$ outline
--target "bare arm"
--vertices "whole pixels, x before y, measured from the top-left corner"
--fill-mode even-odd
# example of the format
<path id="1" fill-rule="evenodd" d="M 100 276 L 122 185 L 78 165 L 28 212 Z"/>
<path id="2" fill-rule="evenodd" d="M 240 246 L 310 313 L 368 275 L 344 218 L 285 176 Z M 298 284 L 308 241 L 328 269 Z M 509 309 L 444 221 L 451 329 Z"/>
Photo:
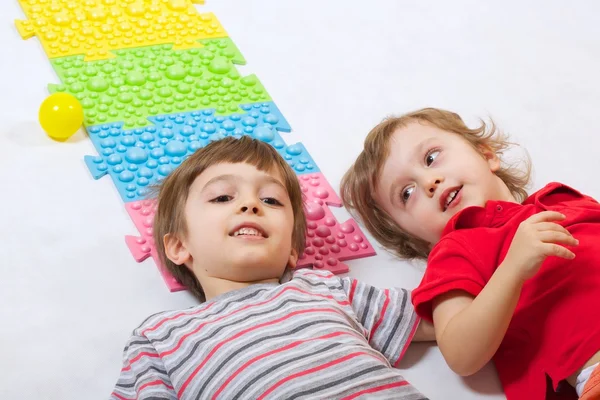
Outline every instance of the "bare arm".
<path id="1" fill-rule="evenodd" d="M 436 339 L 434 327 L 431 323 L 425 320 L 421 319 L 418 326 L 414 336 L 412 340 L 414 342 L 418 342 L 435 341 Z"/>
<path id="2" fill-rule="evenodd" d="M 462 291 L 452 291 L 435 299 L 433 307 L 434 311 L 433 315 L 437 340 L 441 351 L 451 369 L 459 375 L 466 376 L 473 374 L 483 367 L 493 356 L 502 342 L 520 295 L 522 283 L 515 274 L 510 274 L 510 269 L 500 266 L 482 291 L 476 298 Z"/>
<path id="3" fill-rule="evenodd" d="M 476 298 L 463 291 L 452 291 L 435 299 L 433 305 L 433 317 L 437 341 L 446 361 L 453 371 L 464 376 L 473 374 L 483 367 L 497 351 L 504 337 L 519 299 L 524 282 L 536 274 L 547 256 L 555 256 L 567 259 L 575 258 L 575 254 L 563 246 L 567 245 L 576 246 L 578 243 L 565 228 L 551 221 L 564 219 L 564 215 L 554 212 L 546 211 L 534 215 L 521 223 L 513 238 L 508 254 Z"/>

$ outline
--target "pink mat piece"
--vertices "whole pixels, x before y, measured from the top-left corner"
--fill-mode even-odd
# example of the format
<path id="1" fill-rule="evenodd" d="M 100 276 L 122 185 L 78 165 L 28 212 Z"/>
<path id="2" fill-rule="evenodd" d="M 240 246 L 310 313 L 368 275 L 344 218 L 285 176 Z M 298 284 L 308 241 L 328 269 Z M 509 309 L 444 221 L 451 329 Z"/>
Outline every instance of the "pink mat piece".
<path id="1" fill-rule="evenodd" d="M 328 206 L 342 207 L 342 202 L 322 173 L 304 174 L 298 177 L 305 197 L 305 208 L 308 226 L 306 248 L 298 263 L 297 268 L 313 267 L 315 269 L 326 269 L 336 274 L 346 273 L 350 270 L 343 261 L 376 255 L 375 251 L 354 220 L 350 219 L 342 224 L 338 223 Z"/>
<path id="2" fill-rule="evenodd" d="M 348 267 L 343 261 L 376 255 L 375 251 L 354 220 L 351 219 L 343 223 L 338 223 L 328 206 L 340 207 L 342 202 L 324 176 L 320 173 L 302 175 L 298 176 L 304 196 L 307 224 L 306 249 L 299 259 L 297 268 L 327 269 L 336 274 L 341 274 L 349 271 Z M 184 286 L 177 282 L 165 268 L 160 261 L 154 245 L 152 223 L 156 207 L 154 199 L 125 203 L 127 211 L 139 232 L 141 236 L 126 236 L 126 242 L 135 260 L 140 262 L 149 257 L 153 258 L 167 286 L 171 292 L 185 290 Z"/>
<path id="3" fill-rule="evenodd" d="M 170 292 L 185 290 L 186 288 L 175 279 L 166 269 L 160 261 L 154 245 L 152 225 L 157 203 L 153 200 L 142 200 L 133 202 L 125 203 L 125 207 L 141 236 L 125 236 L 126 243 L 136 261 L 140 262 L 149 257 L 152 257 Z"/>

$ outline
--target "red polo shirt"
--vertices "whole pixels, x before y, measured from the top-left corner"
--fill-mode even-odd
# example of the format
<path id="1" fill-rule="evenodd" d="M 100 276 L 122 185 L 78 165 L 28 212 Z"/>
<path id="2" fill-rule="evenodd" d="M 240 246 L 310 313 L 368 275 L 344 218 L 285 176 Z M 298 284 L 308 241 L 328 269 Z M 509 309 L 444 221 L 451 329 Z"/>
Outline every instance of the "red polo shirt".
<path id="1" fill-rule="evenodd" d="M 426 271 L 420 286 L 413 291 L 413 302 L 419 316 L 432 321 L 432 300 L 437 296 L 456 289 L 463 290 L 474 296 L 478 295 L 505 257 L 519 224 L 533 214 L 548 210 L 562 212 L 567 218 L 560 222 L 579 242 L 579 246 L 570 249 L 577 255 L 573 261 L 549 256 L 536 275 L 525 283 L 510 325 L 499 349 L 493 358 L 508 400 L 536 400 L 546 398 L 546 374 L 550 377 L 555 390 L 558 383 L 574 373 L 600 349 L 600 203 L 560 183 L 552 183 L 531 196 L 522 204 L 497 201 L 488 201 L 485 207 L 470 207 L 463 210 L 450 220 L 439 243 L 434 247 L 429 257 Z"/>

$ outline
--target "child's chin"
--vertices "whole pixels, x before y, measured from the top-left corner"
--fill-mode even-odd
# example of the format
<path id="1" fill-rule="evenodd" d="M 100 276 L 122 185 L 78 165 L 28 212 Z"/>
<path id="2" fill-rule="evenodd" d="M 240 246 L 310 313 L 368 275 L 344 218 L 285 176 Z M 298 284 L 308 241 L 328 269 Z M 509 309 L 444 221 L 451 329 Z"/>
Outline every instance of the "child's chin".
<path id="1" fill-rule="evenodd" d="M 242 268 L 260 268 L 270 261 L 267 252 L 263 251 L 259 249 L 246 249 L 235 253 L 238 254 L 231 254 L 231 260 L 233 264 Z"/>
<path id="2" fill-rule="evenodd" d="M 280 263 L 275 262 L 276 257 L 266 252 L 260 252 L 248 251 L 243 254 L 232 255 L 231 259 L 231 264 L 239 273 L 244 275 L 248 278 L 257 278 L 248 280 L 257 280 L 270 278 L 274 278 L 279 272 L 283 273 L 286 262 L 282 262 L 283 267 L 278 269 L 275 265 Z"/>

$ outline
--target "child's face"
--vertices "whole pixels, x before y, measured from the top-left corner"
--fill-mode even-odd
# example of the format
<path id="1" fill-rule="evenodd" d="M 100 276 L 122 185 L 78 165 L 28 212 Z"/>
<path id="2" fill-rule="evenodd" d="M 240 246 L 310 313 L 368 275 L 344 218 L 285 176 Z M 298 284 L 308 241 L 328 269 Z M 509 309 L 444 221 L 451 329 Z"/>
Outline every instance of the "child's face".
<path id="1" fill-rule="evenodd" d="M 500 168 L 500 161 L 492 151 L 484 149 L 479 153 L 469 142 L 457 134 L 445 131 L 435 127 L 415 122 L 398 129 L 390 139 L 390 153 L 382 169 L 375 196 L 375 200 L 395 221 L 405 231 L 428 242 L 432 246 L 439 241 L 444 228 L 451 217 L 468 206 L 484 206 L 487 200 L 499 200 L 514 201 L 503 182 L 493 173 Z"/>
<path id="2" fill-rule="evenodd" d="M 280 173 L 274 169 L 269 172 L 260 171 L 252 165 L 243 163 L 222 163 L 210 167 L 197 177 L 191 186 L 185 209 L 185 215 L 187 226 L 187 235 L 182 240 L 182 255 L 187 266 L 191 268 L 201 282 L 204 276 L 238 282 L 250 282 L 281 277 L 287 265 L 294 267 L 298 255 L 292 248 L 292 236 L 294 225 L 293 211 L 289 197 Z"/>

